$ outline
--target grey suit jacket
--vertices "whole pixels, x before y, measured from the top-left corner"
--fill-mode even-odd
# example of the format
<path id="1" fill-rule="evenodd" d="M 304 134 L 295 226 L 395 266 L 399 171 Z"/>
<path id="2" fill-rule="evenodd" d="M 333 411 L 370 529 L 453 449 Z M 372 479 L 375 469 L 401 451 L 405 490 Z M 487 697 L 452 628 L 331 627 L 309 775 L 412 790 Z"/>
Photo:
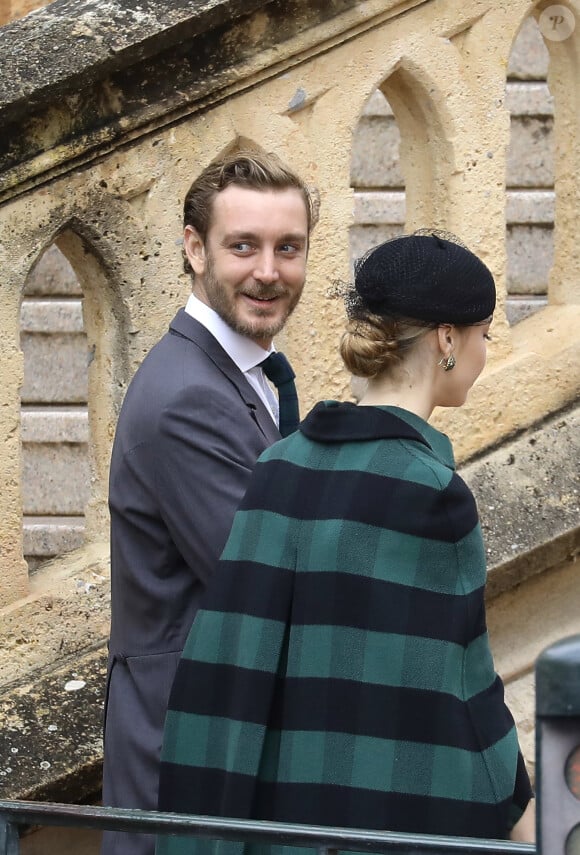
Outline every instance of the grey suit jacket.
<path id="1" fill-rule="evenodd" d="M 105 755 L 103 799 L 107 805 L 156 809 L 158 770 L 166 705 L 177 663 L 203 591 L 225 543 L 237 505 L 244 494 L 251 471 L 260 453 L 281 436 L 262 400 L 212 335 L 182 309 L 175 317 L 168 332 L 145 358 L 129 387 L 118 421 L 111 462 L 109 501 L 111 520 L 111 627 L 105 722 Z M 153 840 L 142 835 L 105 834 L 103 850 L 108 854 L 153 853 Z"/>

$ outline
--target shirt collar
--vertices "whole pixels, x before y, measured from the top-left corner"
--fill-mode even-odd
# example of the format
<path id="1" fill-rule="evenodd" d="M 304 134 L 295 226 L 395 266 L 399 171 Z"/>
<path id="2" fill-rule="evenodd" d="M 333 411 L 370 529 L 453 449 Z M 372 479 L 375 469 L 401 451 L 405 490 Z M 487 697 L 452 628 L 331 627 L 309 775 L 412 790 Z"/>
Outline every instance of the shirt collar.
<path id="1" fill-rule="evenodd" d="M 276 349 L 272 345 L 268 352 L 250 339 L 234 330 L 209 306 L 200 300 L 195 295 L 191 293 L 184 310 L 205 327 L 214 337 L 241 371 L 245 373 L 258 365 L 271 353 Z"/>

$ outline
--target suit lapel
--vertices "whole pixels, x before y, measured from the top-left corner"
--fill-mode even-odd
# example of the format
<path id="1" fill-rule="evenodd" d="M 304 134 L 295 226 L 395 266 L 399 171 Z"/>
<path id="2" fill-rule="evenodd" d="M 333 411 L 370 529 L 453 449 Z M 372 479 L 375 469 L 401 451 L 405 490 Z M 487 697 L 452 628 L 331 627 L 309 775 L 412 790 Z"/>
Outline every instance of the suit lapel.
<path id="1" fill-rule="evenodd" d="M 197 347 L 204 352 L 229 382 L 235 387 L 259 429 L 270 443 L 274 442 L 281 438 L 279 431 L 266 407 L 257 393 L 244 375 L 211 333 L 201 324 L 181 308 L 170 325 L 170 332 L 188 339 Z"/>

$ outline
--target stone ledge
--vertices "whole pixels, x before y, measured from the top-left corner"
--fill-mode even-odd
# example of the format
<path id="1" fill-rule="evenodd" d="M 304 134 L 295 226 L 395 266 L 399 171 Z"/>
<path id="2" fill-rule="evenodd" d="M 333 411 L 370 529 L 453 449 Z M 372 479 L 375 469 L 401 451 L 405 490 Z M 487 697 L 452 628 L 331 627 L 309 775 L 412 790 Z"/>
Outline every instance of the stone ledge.
<path id="1" fill-rule="evenodd" d="M 533 576 L 570 560 L 580 552 L 580 479 L 577 462 L 580 458 L 580 406 L 555 415 L 541 425 L 528 429 L 516 438 L 462 468 L 460 473 L 476 495 L 488 556 L 488 599 L 492 598 Z"/>
<path id="2" fill-rule="evenodd" d="M 0 798 L 12 798 L 80 802 L 100 789 L 102 756 L 102 722 L 109 615 L 108 543 L 93 544 L 45 565 L 31 579 L 29 596 L 0 610 L 0 643 L 4 652 L 0 664 L 0 727 L 3 737 L 0 753 Z M 67 686 L 70 681 L 82 681 L 85 685 Z"/>
<path id="3" fill-rule="evenodd" d="M 2 722 L 3 748 L 0 757 L 0 798 L 78 802 L 98 791 L 101 783 L 102 751 L 102 717 L 106 672 L 106 647 L 101 646 L 48 673 L 28 675 L 28 680 L 14 686 L 0 696 L 0 718 Z"/>
<path id="4" fill-rule="evenodd" d="M 531 190 L 508 190 L 506 194 L 506 220 L 508 224 L 544 224 L 554 226 L 555 194 L 553 190 Z"/>
<path id="5" fill-rule="evenodd" d="M 354 204 L 353 221 L 356 226 L 367 225 L 396 224 L 404 225 L 406 216 L 406 200 L 404 191 L 378 191 L 355 191 L 354 198 Z"/>
<path id="6" fill-rule="evenodd" d="M 507 82 L 506 89 L 506 107 L 513 116 L 552 116 L 554 112 L 554 102 L 547 83 L 541 82 Z"/>
<path id="7" fill-rule="evenodd" d="M 405 224 L 406 208 L 405 192 L 397 190 L 393 191 L 373 190 L 375 191 L 354 191 L 354 223 L 358 225 L 387 223 L 394 224 Z M 553 190 L 531 190 L 508 190 L 506 194 L 506 220 L 508 224 L 540 224 L 553 226 L 554 216 L 555 194 Z"/>
<path id="8" fill-rule="evenodd" d="M 114 0 L 97 4 L 92 0 L 56 0 L 37 13 L 0 29 L 0 64 L 3 70 L 0 86 L 0 197 L 4 200 L 23 193 L 42 176 L 55 176 L 88 162 L 103 150 L 213 104 L 255 83 L 255 73 L 278 74 L 281 62 L 296 62 L 309 46 L 321 51 L 319 27 L 326 22 L 337 21 L 336 27 L 352 33 L 352 24 L 361 25 L 371 14 L 355 0 L 333 0 L 332 5 L 320 0 L 294 0 L 290 14 L 285 5 L 258 0 L 210 0 L 192 5 L 181 0 L 144 0 L 136 10 Z M 404 0 L 389 0 L 387 6 L 391 15 Z M 422 5 L 427 0 L 406 0 L 405 7 Z"/>
<path id="9" fill-rule="evenodd" d="M 89 432 L 88 413 L 86 408 L 79 407 L 23 408 L 21 415 L 21 442 L 34 444 L 39 443 L 45 444 L 54 443 L 87 444 L 89 440 Z"/>
<path id="10" fill-rule="evenodd" d="M 506 300 L 506 314 L 509 325 L 513 326 L 541 309 L 546 307 L 547 303 L 547 298 L 528 295 L 515 296 L 509 294 Z"/>
<path id="11" fill-rule="evenodd" d="M 21 333 L 39 333 L 43 334 L 62 333 L 84 333 L 84 327 L 81 300 L 76 299 L 66 300 L 60 300 L 48 298 L 42 299 L 32 299 L 28 298 L 23 301 L 21 311 Z"/>
<path id="12" fill-rule="evenodd" d="M 23 547 L 25 556 L 48 557 L 59 555 L 80 548 L 84 540 L 85 524 L 85 516 L 25 516 L 23 520 Z"/>
<path id="13" fill-rule="evenodd" d="M 28 595 L 0 609 L 0 648 L 3 652 L 0 662 L 0 691 L 27 678 L 30 673 L 49 671 L 71 657 L 76 659 L 89 649 L 106 640 L 109 632 L 109 543 L 104 542 L 90 544 L 44 564 L 29 581 Z"/>
<path id="14" fill-rule="evenodd" d="M 91 0 L 56 0 L 47 6 L 0 29 L 0 54 L 4 71 L 0 88 L 0 113 L 19 115 L 64 92 L 70 92 L 81 77 L 84 88 L 93 81 L 174 46 L 182 40 L 204 32 L 218 25 L 235 19 L 265 5 L 267 0 L 204 0 L 193 5 L 185 0 L 142 0 L 135 9 L 118 0 L 96 3 Z"/>

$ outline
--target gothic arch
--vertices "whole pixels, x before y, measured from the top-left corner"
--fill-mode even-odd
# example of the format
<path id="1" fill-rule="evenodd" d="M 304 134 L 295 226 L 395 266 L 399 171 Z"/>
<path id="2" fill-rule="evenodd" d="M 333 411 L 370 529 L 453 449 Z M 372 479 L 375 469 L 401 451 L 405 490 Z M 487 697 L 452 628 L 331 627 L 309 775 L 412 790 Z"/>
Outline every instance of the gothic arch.
<path id="1" fill-rule="evenodd" d="M 36 232 L 32 227 L 29 236 L 33 269 L 48 247 L 55 244 L 72 266 L 82 290 L 83 318 L 87 339 L 89 436 L 90 496 L 86 509 L 86 540 L 106 539 L 108 526 L 107 507 L 108 464 L 112 439 L 118 413 L 133 367 L 129 347 L 130 333 L 140 325 L 131 296 L 153 274 L 147 270 L 154 256 L 149 248 L 147 235 L 127 204 L 107 194 L 93 191 L 83 206 L 82 199 L 72 200 L 69 210 L 55 211 L 51 217 L 51 231 L 41 225 Z M 128 246 L 134 250 L 132 254 L 127 252 Z"/>

